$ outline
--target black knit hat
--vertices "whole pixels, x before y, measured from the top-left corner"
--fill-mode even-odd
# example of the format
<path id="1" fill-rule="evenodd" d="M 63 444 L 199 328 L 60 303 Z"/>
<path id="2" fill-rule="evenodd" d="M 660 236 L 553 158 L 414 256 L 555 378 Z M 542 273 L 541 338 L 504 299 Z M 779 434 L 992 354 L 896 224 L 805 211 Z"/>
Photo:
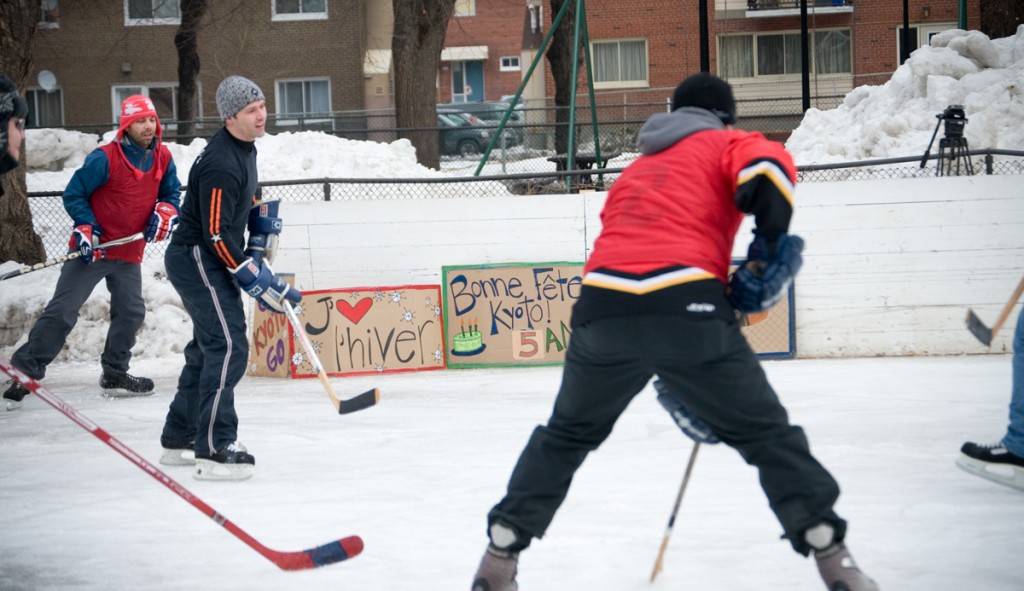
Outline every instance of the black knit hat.
<path id="1" fill-rule="evenodd" d="M 736 105 L 731 87 L 726 81 L 707 73 L 699 73 L 690 76 L 681 82 L 674 91 L 671 106 L 673 111 L 683 107 L 697 107 L 710 111 L 721 119 L 724 124 L 734 124 L 737 120 Z"/>
<path id="2" fill-rule="evenodd" d="M 23 120 L 28 114 L 27 102 L 20 96 L 14 83 L 5 75 L 0 75 L 0 174 L 4 174 L 18 165 L 8 152 L 9 144 L 8 134 L 9 122 L 13 116 Z M 3 191 L 0 187 L 0 196 Z"/>

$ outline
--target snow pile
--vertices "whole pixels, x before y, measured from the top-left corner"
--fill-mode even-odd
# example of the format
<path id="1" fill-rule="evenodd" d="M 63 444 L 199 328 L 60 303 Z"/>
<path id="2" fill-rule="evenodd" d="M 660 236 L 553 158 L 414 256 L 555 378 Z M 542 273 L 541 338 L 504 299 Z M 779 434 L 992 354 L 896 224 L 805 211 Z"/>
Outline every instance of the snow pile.
<path id="1" fill-rule="evenodd" d="M 1024 150 L 1024 28 L 1023 24 L 1014 36 L 993 40 L 978 31 L 949 30 L 934 36 L 930 44 L 915 51 L 884 85 L 859 87 L 850 92 L 838 108 L 826 111 L 811 108 L 786 144 L 798 164 L 819 164 L 924 154 L 939 121 L 936 116 L 952 104 L 962 105 L 968 120 L 964 134 L 971 149 Z M 932 153 L 938 151 L 937 140 Z"/>

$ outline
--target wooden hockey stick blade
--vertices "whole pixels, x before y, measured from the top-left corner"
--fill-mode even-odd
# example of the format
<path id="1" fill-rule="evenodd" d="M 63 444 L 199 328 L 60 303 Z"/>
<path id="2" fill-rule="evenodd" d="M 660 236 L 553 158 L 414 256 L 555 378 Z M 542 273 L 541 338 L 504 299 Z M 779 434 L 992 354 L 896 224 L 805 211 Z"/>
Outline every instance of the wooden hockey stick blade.
<path id="1" fill-rule="evenodd" d="M 193 506 L 251 548 L 283 570 L 291 571 L 315 568 L 347 560 L 360 554 L 364 548 L 363 540 L 358 536 L 349 536 L 301 551 L 278 551 L 264 545 L 158 468 L 72 407 L 65 401 L 51 392 L 36 381 L 25 375 L 4 358 L 0 357 L 0 373 L 4 373 L 107 445 L 129 461 Z"/>
<path id="2" fill-rule="evenodd" d="M 985 326 L 973 312 L 969 309 L 966 321 L 967 327 L 984 345 L 990 346 L 993 338 L 1005 322 L 1009 316 L 1017 302 L 1024 293 L 1024 278 L 1023 276 L 1011 297 L 1004 306 L 999 316 L 991 329 Z"/>
<path id="3" fill-rule="evenodd" d="M 379 401 L 380 394 L 377 388 L 372 389 L 357 395 L 347 400 L 339 400 L 338 411 L 339 414 L 349 414 L 376 405 Z"/>
<path id="4" fill-rule="evenodd" d="M 985 325 L 973 310 L 968 310 L 966 321 L 967 328 L 981 343 L 987 346 L 991 345 L 993 334 L 992 330 Z"/>
<path id="5" fill-rule="evenodd" d="M 295 333 L 307 355 L 310 362 L 316 370 L 320 381 L 334 406 L 339 414 L 349 414 L 375 405 L 379 400 L 379 390 L 374 388 L 347 400 L 341 400 L 336 394 L 308 336 L 305 332 L 294 309 L 288 301 L 283 301 L 283 307 L 284 311 Z"/>

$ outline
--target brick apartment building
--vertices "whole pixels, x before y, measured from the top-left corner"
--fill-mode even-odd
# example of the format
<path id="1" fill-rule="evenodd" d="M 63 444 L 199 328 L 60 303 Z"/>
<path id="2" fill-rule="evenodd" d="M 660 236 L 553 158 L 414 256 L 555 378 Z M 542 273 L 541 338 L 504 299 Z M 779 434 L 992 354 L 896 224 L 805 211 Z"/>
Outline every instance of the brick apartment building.
<path id="1" fill-rule="evenodd" d="M 701 47 L 698 0 L 653 0 L 626 3 L 619 0 L 587 0 L 585 7 L 598 103 L 640 103 L 664 99 L 684 76 L 700 70 Z M 449 24 L 439 77 L 439 101 L 492 100 L 515 93 L 532 60 L 553 18 L 548 0 L 521 0 L 520 4 L 506 0 L 456 0 L 456 14 Z M 739 99 L 787 99 L 799 112 L 801 92 L 800 0 L 707 0 L 710 71 L 731 81 Z M 884 83 L 899 65 L 904 16 L 903 3 L 890 0 L 807 0 L 811 59 L 811 96 L 828 108 L 855 86 Z M 907 3 L 911 51 L 928 42 L 930 35 L 959 25 L 958 1 L 911 0 Z M 542 59 L 534 76 L 542 80 L 523 94 L 528 100 L 552 96 L 553 83 Z M 980 23 L 980 0 L 967 1 L 966 28 L 977 29 Z M 581 74 L 580 96 L 585 100 L 585 75 Z M 536 22 L 543 22 L 541 29 L 530 29 Z"/>
<path id="2" fill-rule="evenodd" d="M 212 2 L 200 36 L 200 116 L 216 117 L 214 94 L 220 79 L 233 73 L 254 79 L 267 93 L 269 111 L 287 125 L 289 116 L 393 107 L 390 72 L 391 0 L 236 0 Z M 123 97 L 140 92 L 153 98 L 164 121 L 174 120 L 178 61 L 173 39 L 181 19 L 177 0 L 98 0 L 94 2 L 43 1 L 35 43 L 33 83 L 28 89 L 31 126 L 77 126 L 112 122 Z M 682 76 L 700 70 L 699 0 L 586 0 L 586 14 L 599 104 L 663 103 Z M 517 92 L 552 21 L 550 0 L 456 0 L 456 11 L 449 24 L 437 79 L 437 102 L 494 101 Z M 799 0 L 707 0 L 710 70 L 732 81 L 739 99 L 759 99 L 742 105 L 740 110 L 773 109 L 773 101 L 800 112 L 801 81 Z M 854 86 L 883 83 L 899 65 L 905 3 L 888 0 L 808 0 L 812 105 L 830 108 Z M 960 2 L 952 0 L 908 0 L 911 50 L 925 44 L 931 34 L 958 26 Z M 522 97 L 542 106 L 554 90 L 545 59 L 541 59 Z M 979 28 L 980 0 L 967 0 L 966 28 Z M 581 72 L 581 97 L 585 98 L 585 76 Z"/>
<path id="3" fill-rule="evenodd" d="M 215 91 L 220 81 L 232 73 L 252 78 L 265 92 L 270 113 L 289 114 L 364 109 L 363 67 L 366 42 L 366 5 L 375 0 L 328 0 L 293 2 L 266 0 L 211 1 L 199 38 L 200 72 L 198 81 L 201 117 L 216 117 Z M 177 0 L 99 0 L 87 2 L 64 2 L 44 0 L 41 21 L 35 37 L 33 82 L 40 82 L 29 86 L 30 125 L 74 127 L 115 121 L 121 100 L 138 92 L 152 97 L 163 121 L 175 120 L 175 96 L 177 85 L 177 51 L 173 42 L 181 19 Z M 44 89 L 36 74 L 49 71 L 56 88 L 49 92 Z"/>

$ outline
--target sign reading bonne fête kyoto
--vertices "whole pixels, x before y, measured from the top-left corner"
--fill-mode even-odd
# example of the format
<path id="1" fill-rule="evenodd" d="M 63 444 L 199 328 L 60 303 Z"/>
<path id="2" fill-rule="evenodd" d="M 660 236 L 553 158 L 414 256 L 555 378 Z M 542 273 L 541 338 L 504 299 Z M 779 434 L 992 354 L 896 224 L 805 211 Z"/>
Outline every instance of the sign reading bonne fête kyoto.
<path id="1" fill-rule="evenodd" d="M 582 285 L 582 263 L 557 262 L 553 263 L 516 263 L 499 265 L 447 266 L 442 268 L 446 346 L 449 368 L 512 365 L 544 365 L 564 363 L 566 348 L 571 337 L 570 318 L 573 305 L 579 296 Z"/>

